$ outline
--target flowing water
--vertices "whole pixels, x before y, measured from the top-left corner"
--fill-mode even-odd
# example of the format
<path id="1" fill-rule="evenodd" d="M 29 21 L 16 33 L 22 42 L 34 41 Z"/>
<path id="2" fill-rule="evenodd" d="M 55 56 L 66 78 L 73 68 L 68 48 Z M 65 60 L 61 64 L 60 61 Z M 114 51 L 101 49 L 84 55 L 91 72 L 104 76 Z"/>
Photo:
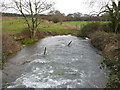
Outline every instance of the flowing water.
<path id="1" fill-rule="evenodd" d="M 100 65 L 102 57 L 98 54 L 96 49 L 92 47 L 91 43 L 90 45 L 90 40 L 87 39 L 87 40 L 75 37 L 75 36 L 68 35 L 65 35 L 61 36 L 53 36 L 45 38 L 32 45 L 27 46 L 25 47 L 19 52 L 15 55 L 11 56 L 8 60 L 8 63 L 5 64 L 3 72 L 3 87 L 6 88 L 101 88 L 105 87 L 107 79 L 106 71 L 102 69 L 100 69 Z M 46 46 L 46 55 L 42 54 L 44 53 L 44 49 Z M 70 41 L 72 41 L 72 43 L 68 46 L 67 46 Z"/>

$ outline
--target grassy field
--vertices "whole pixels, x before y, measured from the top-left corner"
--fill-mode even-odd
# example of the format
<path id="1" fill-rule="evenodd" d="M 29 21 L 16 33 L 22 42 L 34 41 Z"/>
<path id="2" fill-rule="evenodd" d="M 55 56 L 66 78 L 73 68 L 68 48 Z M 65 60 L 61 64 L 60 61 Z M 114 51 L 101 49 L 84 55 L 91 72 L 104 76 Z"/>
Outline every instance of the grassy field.
<path id="1" fill-rule="evenodd" d="M 27 24 L 24 23 L 26 22 L 22 19 L 14 19 L 10 20 L 3 20 L 2 23 L 2 32 L 5 33 L 20 33 L 23 29 L 27 28 Z"/>
<path id="2" fill-rule="evenodd" d="M 97 21 L 72 21 L 70 22 L 63 22 L 62 24 L 58 23 L 46 22 L 48 23 L 44 22 L 41 22 L 41 23 L 38 28 L 39 31 L 48 31 L 55 32 L 59 34 L 63 34 L 76 33 L 74 34 L 78 33 L 78 29 L 79 30 L 86 25 L 90 23 L 93 23 Z M 2 23 L 2 29 L 3 33 L 19 33 L 26 28 L 27 28 L 27 25 L 24 19 L 12 19 L 8 20 L 3 20 Z M 66 28 L 62 25 L 65 24 L 76 27 L 75 29 Z M 100 22 L 103 23 L 108 23 L 106 22 Z"/>
<path id="3" fill-rule="evenodd" d="M 18 33 L 19 33 L 26 28 L 27 28 L 27 25 L 25 21 L 23 20 L 25 19 L 13 19 L 11 20 L 3 20 L 2 23 L 2 29 L 3 33 L 15 33 L 13 34 Z M 62 34 L 77 33 L 78 31 L 77 30 L 73 30 L 72 28 L 72 30 L 68 28 L 62 27 L 64 26 L 59 23 L 55 23 L 47 22 L 48 23 L 44 22 L 41 22 L 41 23 L 38 28 L 38 30 L 43 31 L 48 31 L 55 32 L 61 34 Z"/>
<path id="4" fill-rule="evenodd" d="M 81 29 L 82 28 L 86 25 L 92 23 L 97 23 L 95 22 L 103 23 L 104 24 L 109 22 L 107 21 L 69 21 L 71 22 L 67 21 L 69 22 L 63 22 L 63 24 L 67 24 L 78 27 Z"/>

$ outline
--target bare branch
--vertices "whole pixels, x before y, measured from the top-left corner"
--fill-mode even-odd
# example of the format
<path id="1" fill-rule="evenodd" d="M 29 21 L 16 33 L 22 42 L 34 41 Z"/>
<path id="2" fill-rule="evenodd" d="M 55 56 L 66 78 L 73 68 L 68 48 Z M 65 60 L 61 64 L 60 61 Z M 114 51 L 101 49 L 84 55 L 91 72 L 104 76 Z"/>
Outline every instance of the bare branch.
<path id="1" fill-rule="evenodd" d="M 50 9 L 53 5 L 52 3 L 48 3 L 47 0 L 10 0 L 15 4 L 11 4 L 9 8 L 8 6 L 3 4 L 4 7 L 10 9 L 10 8 L 20 12 L 24 18 L 27 24 L 29 29 L 31 32 L 31 37 L 33 35 L 34 36 L 38 26 L 40 23 L 40 19 L 39 21 L 40 17 L 39 19 L 39 14 L 44 12 L 45 11 Z M 27 13 L 31 18 L 31 19 L 27 17 Z M 12 6 L 13 5 L 15 6 Z"/>

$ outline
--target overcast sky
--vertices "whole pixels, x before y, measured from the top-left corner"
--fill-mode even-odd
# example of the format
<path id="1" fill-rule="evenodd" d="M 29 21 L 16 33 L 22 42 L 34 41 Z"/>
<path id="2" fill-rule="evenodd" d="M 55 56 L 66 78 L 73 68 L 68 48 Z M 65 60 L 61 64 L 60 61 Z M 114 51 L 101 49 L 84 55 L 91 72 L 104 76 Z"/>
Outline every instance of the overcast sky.
<path id="1" fill-rule="evenodd" d="M 84 13 L 88 13 L 88 11 L 84 3 L 85 0 L 52 0 L 55 1 L 56 5 L 55 3 L 55 9 L 59 10 L 64 13 L 66 14 L 70 13 L 79 12 Z"/>
<path id="2" fill-rule="evenodd" d="M 54 6 L 56 10 L 59 10 L 61 12 L 66 14 L 66 15 L 70 13 L 79 12 L 83 14 L 88 14 L 93 11 L 98 11 L 100 7 L 101 2 L 107 2 L 111 0 L 94 0 L 96 4 L 95 3 L 94 7 L 91 8 L 91 6 L 90 8 L 88 4 L 85 4 L 85 1 L 89 2 L 88 3 L 92 0 L 47 0 L 50 1 L 55 2 L 55 6 Z M 5 0 L 0 0 L 0 3 L 3 1 Z M 11 0 L 6 0 L 8 2 Z"/>
<path id="3" fill-rule="evenodd" d="M 56 2 L 55 8 L 66 14 L 77 12 L 82 12 L 80 13 L 86 14 L 90 13 L 92 11 L 91 7 L 90 9 L 88 4 L 87 6 L 85 3 L 86 0 L 54 0 L 52 0 Z M 87 1 L 91 1 L 89 0 L 87 0 Z M 97 11 L 97 6 L 96 9 Z"/>

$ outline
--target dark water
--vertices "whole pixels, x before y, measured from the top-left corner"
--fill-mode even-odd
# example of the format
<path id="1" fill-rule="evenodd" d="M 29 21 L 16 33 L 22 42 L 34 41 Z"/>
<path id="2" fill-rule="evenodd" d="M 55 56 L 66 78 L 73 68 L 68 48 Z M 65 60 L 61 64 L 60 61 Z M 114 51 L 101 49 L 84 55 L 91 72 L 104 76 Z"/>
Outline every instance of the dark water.
<path id="1" fill-rule="evenodd" d="M 101 69 L 100 70 L 100 66 L 101 60 L 102 58 L 92 46 L 89 40 L 87 40 L 79 38 L 69 35 L 64 35 L 62 36 L 58 36 L 48 37 L 44 39 L 41 40 L 35 44 L 28 46 L 24 48 L 19 52 L 15 55 L 10 57 L 8 61 L 10 61 L 9 62 L 5 64 L 5 67 L 3 71 L 3 87 L 12 88 L 101 88 L 105 87 L 107 79 L 106 71 Z M 43 55 L 45 46 L 47 49 L 46 55 Z M 71 41 L 73 42 L 68 47 L 67 44 Z"/>

